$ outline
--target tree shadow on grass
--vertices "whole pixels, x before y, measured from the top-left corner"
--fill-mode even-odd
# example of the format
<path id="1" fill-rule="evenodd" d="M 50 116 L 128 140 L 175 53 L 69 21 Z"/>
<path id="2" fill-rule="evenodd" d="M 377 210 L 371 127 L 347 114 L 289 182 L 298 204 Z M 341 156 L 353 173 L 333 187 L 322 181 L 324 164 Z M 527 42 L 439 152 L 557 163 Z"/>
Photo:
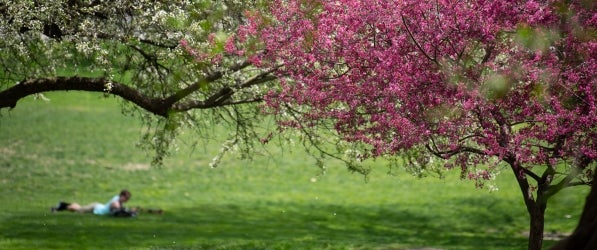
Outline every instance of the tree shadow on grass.
<path id="1" fill-rule="evenodd" d="M 432 247 L 442 249 L 476 249 L 480 248 L 523 249 L 526 245 L 526 239 L 496 232 L 485 232 L 483 227 L 477 228 L 446 222 L 446 218 L 418 212 L 415 207 L 385 206 L 381 207 L 367 206 L 305 205 L 296 203 L 271 203 L 252 206 L 243 206 L 232 204 L 201 205 L 196 207 L 167 210 L 164 215 L 142 214 L 135 218 L 117 218 L 68 213 L 16 214 L 0 223 L 0 248 L 77 249 L 125 249 L 129 248 L 154 249 L 347 249 L 405 249 L 421 247 Z M 484 218 L 474 218 L 476 224 Z M 476 216 L 473 212 L 468 218 Z M 487 216 L 483 212 L 479 216 Z"/>

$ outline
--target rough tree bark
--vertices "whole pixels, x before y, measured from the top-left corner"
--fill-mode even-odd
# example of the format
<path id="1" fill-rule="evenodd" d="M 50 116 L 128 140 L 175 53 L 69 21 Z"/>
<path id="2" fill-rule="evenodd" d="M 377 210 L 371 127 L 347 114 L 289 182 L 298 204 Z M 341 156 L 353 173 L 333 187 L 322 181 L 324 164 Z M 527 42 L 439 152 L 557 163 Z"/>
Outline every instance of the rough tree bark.
<path id="1" fill-rule="evenodd" d="M 540 204 L 535 201 L 533 207 L 527 208 L 530 216 L 530 226 L 529 239 L 528 250 L 541 250 L 542 248 L 543 240 L 545 211 L 546 207 L 544 204 Z"/>
<path id="2" fill-rule="evenodd" d="M 531 188 L 525 176 L 520 174 L 516 167 L 512 167 L 514 171 L 517 176 L 517 181 L 521 190 L 527 211 L 530 217 L 530 227 L 528 245 L 528 250 L 541 250 L 543 242 L 544 222 L 544 217 L 546 208 L 546 204 L 542 203 L 539 197 L 535 200 L 532 194 Z"/>
<path id="3" fill-rule="evenodd" d="M 597 190 L 594 184 L 593 184 L 590 192 L 587 197 L 579 223 L 572 235 L 567 238 L 568 239 L 563 240 L 551 248 L 551 250 L 590 250 L 597 249 Z M 593 180 L 597 179 L 597 170 L 594 174 Z"/>
<path id="4" fill-rule="evenodd" d="M 115 82 L 111 82 L 104 78 L 72 77 L 50 77 L 46 78 L 32 79 L 23 81 L 5 90 L 0 92 L 0 108 L 14 108 L 19 100 L 29 95 L 51 91 L 62 91 L 73 90 L 110 93 L 121 97 L 134 103 L 152 113 L 161 116 L 167 116 L 169 107 L 164 103 L 163 99 L 153 98 L 144 95 L 137 90 L 123 84 Z"/>

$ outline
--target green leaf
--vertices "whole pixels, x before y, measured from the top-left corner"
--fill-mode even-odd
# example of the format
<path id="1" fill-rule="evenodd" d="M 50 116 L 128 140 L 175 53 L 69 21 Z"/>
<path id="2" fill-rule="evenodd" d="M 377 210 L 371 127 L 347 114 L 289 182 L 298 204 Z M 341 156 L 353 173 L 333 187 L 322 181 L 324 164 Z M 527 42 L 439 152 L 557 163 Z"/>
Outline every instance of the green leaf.
<path id="1" fill-rule="evenodd" d="M 171 16 L 166 19 L 166 25 L 174 29 L 180 30 L 184 29 L 186 25 L 185 26 L 186 21 L 185 19 L 180 17 L 175 17 Z"/>

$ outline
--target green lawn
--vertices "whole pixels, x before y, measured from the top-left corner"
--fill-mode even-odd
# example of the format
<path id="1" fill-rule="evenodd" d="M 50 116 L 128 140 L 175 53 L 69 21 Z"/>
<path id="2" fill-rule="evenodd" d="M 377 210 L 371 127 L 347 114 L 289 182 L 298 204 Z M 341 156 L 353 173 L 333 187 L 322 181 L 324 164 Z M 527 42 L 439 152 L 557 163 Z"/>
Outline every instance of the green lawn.
<path id="1" fill-rule="evenodd" d="M 280 152 L 272 144 L 272 155 L 257 156 L 254 161 L 244 161 L 229 155 L 218 168 L 209 168 L 209 163 L 219 149 L 221 141 L 199 146 L 193 151 L 181 144 L 180 152 L 167 160 L 162 168 L 150 168 L 151 155 L 135 146 L 141 134 L 141 123 L 134 118 L 123 116 L 116 100 L 97 94 L 70 92 L 46 94 L 51 102 L 24 100 L 12 111 L 0 110 L 0 249 L 405 249 L 429 247 L 441 249 L 526 249 L 527 214 L 510 172 L 506 168 L 497 180 L 499 191 L 476 190 L 473 183 L 459 180 L 457 172 L 442 180 L 434 178 L 419 179 L 398 171 L 398 176 L 388 176 L 384 167 L 378 167 L 366 182 L 362 176 L 349 173 L 341 164 L 329 162 L 327 175 L 317 177 L 320 172 L 313 159 L 298 150 Z M 63 199 L 85 203 L 95 201 L 105 202 L 122 188 L 128 188 L 134 194 L 128 206 L 160 207 L 166 211 L 164 215 L 142 214 L 135 218 L 116 218 L 70 213 L 50 213 L 49 207 Z M 546 222 L 546 232 L 570 232 L 576 225 L 588 187 L 577 187 L 558 194 L 549 204 Z"/>

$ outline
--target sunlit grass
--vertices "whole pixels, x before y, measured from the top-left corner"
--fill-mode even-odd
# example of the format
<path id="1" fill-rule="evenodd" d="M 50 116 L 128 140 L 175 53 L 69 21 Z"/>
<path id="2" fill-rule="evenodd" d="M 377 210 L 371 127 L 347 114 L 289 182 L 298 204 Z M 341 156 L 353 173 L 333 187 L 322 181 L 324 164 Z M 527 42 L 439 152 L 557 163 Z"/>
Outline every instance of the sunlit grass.
<path id="1" fill-rule="evenodd" d="M 51 102 L 25 100 L 10 112 L 3 110 L 0 117 L 0 249 L 177 249 L 181 248 L 208 249 L 403 249 L 429 247 L 444 249 L 525 249 L 528 219 L 517 187 L 506 168 L 497 180 L 499 191 L 476 190 L 471 182 L 459 180 L 457 172 L 442 180 L 432 178 L 420 179 L 404 174 L 390 177 L 380 165 L 366 181 L 361 175 L 349 173 L 341 164 L 329 161 L 327 174 L 322 176 L 313 159 L 299 150 L 279 152 L 278 148 L 272 148 L 273 155 L 256 156 L 250 163 L 231 155 L 224 159 L 218 168 L 209 168 L 209 163 L 219 149 L 220 141 L 196 147 L 194 151 L 184 147 L 160 168 L 150 167 L 151 155 L 135 146 L 140 136 L 141 124 L 134 118 L 121 115 L 117 101 L 99 94 L 70 92 L 46 94 Z M 70 213 L 50 213 L 48 208 L 63 199 L 85 203 L 95 201 L 103 202 L 122 188 L 129 188 L 134 194 L 129 206 L 158 207 L 167 211 L 164 215 L 142 214 L 132 220 Z M 570 232 L 576 225 L 587 188 L 577 187 L 556 195 L 549 205 L 545 231 Z"/>

